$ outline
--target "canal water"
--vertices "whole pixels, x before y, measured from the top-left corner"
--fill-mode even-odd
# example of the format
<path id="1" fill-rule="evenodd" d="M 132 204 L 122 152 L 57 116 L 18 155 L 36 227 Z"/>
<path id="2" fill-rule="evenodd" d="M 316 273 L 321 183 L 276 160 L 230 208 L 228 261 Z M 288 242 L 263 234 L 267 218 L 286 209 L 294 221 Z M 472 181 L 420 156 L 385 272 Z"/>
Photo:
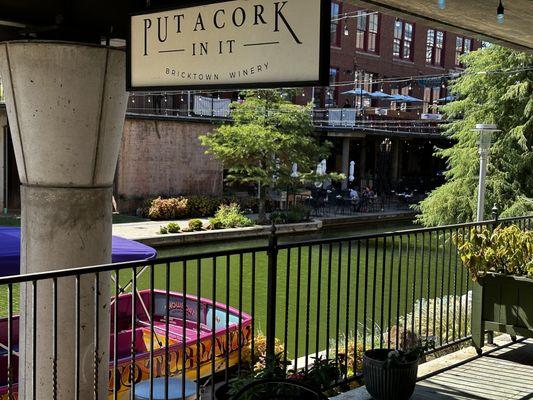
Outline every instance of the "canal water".
<path id="1" fill-rule="evenodd" d="M 330 345 L 336 353 L 350 337 L 352 341 L 356 332 L 366 331 L 371 344 L 379 345 L 382 335 L 378 333 L 397 323 L 398 316 L 414 313 L 416 300 L 465 293 L 467 275 L 462 272 L 458 274 L 456 257 L 449 241 L 443 243 L 437 234 L 418 237 L 417 243 L 410 237 L 353 241 L 349 250 L 348 243 L 308 247 L 279 251 L 278 260 L 276 334 L 291 357 L 302 356 L 307 349 L 321 351 Z M 212 258 L 207 255 L 199 261 L 171 263 L 171 290 L 217 300 L 252 315 L 255 322 L 255 334 L 264 333 L 266 329 L 266 308 L 270 300 L 267 293 L 267 254 L 259 251 L 253 257 L 250 253 Z M 327 238 L 339 238 L 412 229 L 419 227 L 407 221 L 374 225 L 361 225 L 344 228 L 326 229 L 315 233 L 280 237 L 281 243 Z M 216 251 L 253 248 L 266 245 L 268 238 L 262 238 L 158 249 L 160 257 L 200 254 Z M 156 287 L 164 286 L 166 274 L 162 265 L 155 272 Z M 144 277 L 138 280 L 141 285 L 148 284 Z"/>

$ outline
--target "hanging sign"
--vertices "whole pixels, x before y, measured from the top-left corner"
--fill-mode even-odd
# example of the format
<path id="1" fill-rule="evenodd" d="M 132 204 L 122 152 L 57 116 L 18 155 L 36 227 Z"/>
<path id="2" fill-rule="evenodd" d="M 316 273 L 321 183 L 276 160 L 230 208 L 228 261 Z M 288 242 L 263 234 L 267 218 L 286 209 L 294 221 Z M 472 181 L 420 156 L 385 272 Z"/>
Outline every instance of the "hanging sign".
<path id="1" fill-rule="evenodd" d="M 321 86 L 329 84 L 330 0 L 245 0 L 223 1 L 210 0 L 194 6 L 169 9 L 132 15 L 128 51 L 127 90 L 166 90 L 179 89 L 277 87 L 302 86 Z"/>

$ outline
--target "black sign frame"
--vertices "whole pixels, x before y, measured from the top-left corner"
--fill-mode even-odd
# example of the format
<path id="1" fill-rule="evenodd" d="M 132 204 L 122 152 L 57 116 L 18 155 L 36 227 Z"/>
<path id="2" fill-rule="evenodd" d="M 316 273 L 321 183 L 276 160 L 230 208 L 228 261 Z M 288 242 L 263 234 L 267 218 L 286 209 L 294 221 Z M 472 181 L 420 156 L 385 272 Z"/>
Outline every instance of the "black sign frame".
<path id="1" fill-rule="evenodd" d="M 128 27 L 126 49 L 126 90 L 130 92 L 145 92 L 149 91 L 156 92 L 194 90 L 211 90 L 215 89 L 226 90 L 283 88 L 298 87 L 329 86 L 330 72 L 330 56 L 331 4 L 331 0 L 320 0 L 320 12 L 319 77 L 317 81 L 284 81 L 249 83 L 223 84 L 187 85 L 147 86 L 133 86 L 131 80 L 131 17 L 152 13 L 168 11 L 232 1 L 233 0 L 194 0 L 196 1 L 182 2 L 178 5 L 161 8 L 147 8 L 140 11 L 130 13 L 128 20 Z"/>

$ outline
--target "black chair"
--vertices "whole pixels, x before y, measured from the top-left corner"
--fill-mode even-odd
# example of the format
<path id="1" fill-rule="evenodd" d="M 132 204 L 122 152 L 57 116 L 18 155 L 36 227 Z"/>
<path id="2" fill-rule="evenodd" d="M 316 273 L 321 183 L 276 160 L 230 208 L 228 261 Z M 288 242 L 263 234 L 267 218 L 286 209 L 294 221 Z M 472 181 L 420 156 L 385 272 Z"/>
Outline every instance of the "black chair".
<path id="1" fill-rule="evenodd" d="M 262 400 L 295 400 L 299 399 L 314 400 L 326 400 L 329 398 L 319 391 L 295 380 L 266 378 L 254 381 L 244 387 L 231 397 L 231 400 L 241 400 L 245 399 Z"/>

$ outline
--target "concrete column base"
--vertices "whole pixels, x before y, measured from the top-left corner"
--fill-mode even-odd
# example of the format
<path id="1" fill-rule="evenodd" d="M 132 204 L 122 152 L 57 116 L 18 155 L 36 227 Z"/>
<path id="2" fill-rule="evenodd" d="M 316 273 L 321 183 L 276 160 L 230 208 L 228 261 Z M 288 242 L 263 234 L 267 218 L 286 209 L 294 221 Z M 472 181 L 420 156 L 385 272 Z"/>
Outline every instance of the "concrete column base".
<path id="1" fill-rule="evenodd" d="M 81 399 L 92 399 L 96 390 L 100 399 L 107 399 L 107 382 L 109 378 L 109 274 L 99 274 L 98 294 L 95 293 L 95 274 L 80 277 L 79 307 L 81 311 L 79 318 L 79 351 L 77 355 L 76 330 L 76 278 L 66 278 L 57 280 L 57 312 L 54 312 L 54 297 L 52 281 L 39 282 L 37 288 L 37 305 L 33 303 L 32 288 L 31 284 L 21 285 L 21 310 L 19 399 L 33 399 L 33 384 L 35 379 L 36 399 L 48 400 L 54 398 L 54 390 L 58 399 L 73 400 L 77 389 Z M 24 206 L 22 210 L 22 231 L 21 274 L 32 273 L 111 262 L 112 210 L 111 206 L 112 188 L 62 188 L 21 186 L 21 195 Z M 36 365 L 33 358 L 34 354 L 33 341 L 34 335 L 36 340 Z M 79 384 L 76 383 L 76 365 L 79 365 Z M 33 325 L 34 311 L 36 322 L 36 333 Z M 93 345 L 98 334 L 98 347 Z M 54 375 L 54 357 L 57 361 Z M 95 301 L 97 295 L 99 300 L 98 308 Z M 57 332 L 54 338 L 54 324 Z"/>

